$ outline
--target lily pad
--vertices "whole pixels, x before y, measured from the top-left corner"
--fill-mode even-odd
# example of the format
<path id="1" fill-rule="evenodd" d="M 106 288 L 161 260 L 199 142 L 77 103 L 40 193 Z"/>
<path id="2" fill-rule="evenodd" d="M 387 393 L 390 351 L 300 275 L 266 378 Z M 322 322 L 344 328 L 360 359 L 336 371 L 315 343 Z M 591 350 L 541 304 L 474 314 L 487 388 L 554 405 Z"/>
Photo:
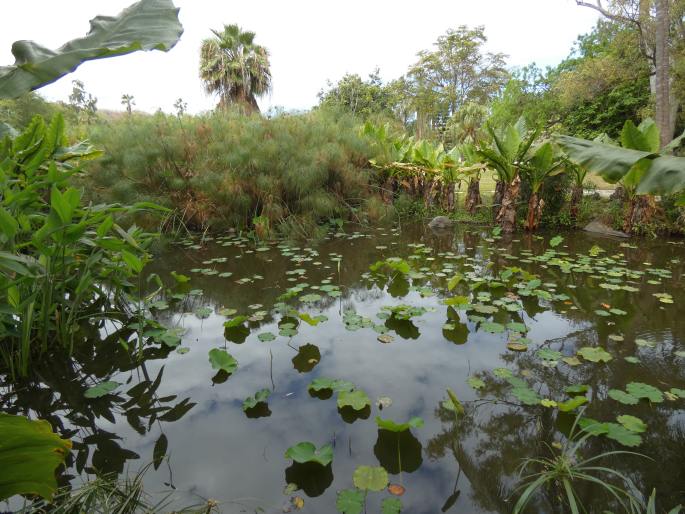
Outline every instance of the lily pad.
<path id="1" fill-rule="evenodd" d="M 388 419 L 383 419 L 377 416 L 375 420 L 378 427 L 382 429 L 397 433 L 406 431 L 412 428 L 421 428 L 424 424 L 424 420 L 419 417 L 412 417 L 408 422 L 402 423 L 397 423 L 392 420 Z"/>
<path id="2" fill-rule="evenodd" d="M 255 395 L 244 400 L 242 407 L 243 411 L 255 408 L 258 404 L 262 403 L 266 403 L 271 394 L 271 390 L 267 389 L 262 389 L 255 393 Z"/>
<path id="3" fill-rule="evenodd" d="M 220 370 L 230 374 L 236 370 L 238 366 L 237 360 L 231 355 L 223 349 L 214 348 L 208 352 L 210 362 L 213 369 Z"/>
<path id="4" fill-rule="evenodd" d="M 473 389 L 477 390 L 482 389 L 486 385 L 484 381 L 483 380 L 476 377 L 469 377 L 467 381 L 467 382 Z"/>
<path id="5" fill-rule="evenodd" d="M 613 357 L 601 347 L 581 347 L 577 352 L 582 358 L 588 361 L 597 363 L 598 362 L 609 362 Z"/>
<path id="6" fill-rule="evenodd" d="M 639 399 L 632 395 L 620 390 L 614 389 L 608 390 L 608 396 L 613 399 L 623 404 L 628 405 L 634 405 L 638 403 Z"/>
<path id="7" fill-rule="evenodd" d="M 357 489 L 347 489 L 337 492 L 336 508 L 339 513 L 346 514 L 360 514 L 362 513 L 365 501 L 365 493 Z"/>
<path id="8" fill-rule="evenodd" d="M 316 392 L 326 390 L 330 390 L 334 392 L 346 391 L 350 391 L 354 389 L 355 385 L 348 381 L 347 381 L 322 377 L 314 379 L 309 385 L 308 389 Z"/>
<path id="9" fill-rule="evenodd" d="M 337 401 L 337 405 L 339 408 L 350 407 L 358 412 L 371 405 L 368 395 L 363 390 L 355 389 L 351 391 L 347 390 L 343 390 L 338 393 Z"/>
<path id="10" fill-rule="evenodd" d="M 388 475 L 386 470 L 382 467 L 359 466 L 353 473 L 353 484 L 359 489 L 363 491 L 374 491 L 379 492 L 384 490 L 388 484 Z"/>
<path id="11" fill-rule="evenodd" d="M 381 504 L 381 514 L 400 514 L 402 509 L 402 503 L 400 499 L 396 498 L 384 498 Z"/>
<path id="12" fill-rule="evenodd" d="M 106 381 L 100 383 L 95 386 L 88 389 L 84 392 L 84 397 L 91 399 L 103 397 L 113 391 L 122 384 L 115 381 Z"/>
<path id="13" fill-rule="evenodd" d="M 290 447 L 285 453 L 285 458 L 291 459 L 295 462 L 302 464 L 309 463 L 316 463 L 325 466 L 329 465 L 333 459 L 333 447 L 329 444 L 327 444 L 318 449 L 316 447 L 312 442 L 305 441 Z"/>
<path id="14" fill-rule="evenodd" d="M 621 415 L 617 417 L 617 421 L 624 427 L 628 430 L 635 433 L 641 433 L 646 431 L 647 426 L 641 419 L 634 416 L 628 415 Z"/>
<path id="15" fill-rule="evenodd" d="M 660 403 L 664 401 L 663 393 L 659 389 L 647 384 L 636 382 L 631 382 L 626 387 L 626 391 L 631 395 L 639 399 L 645 398 L 646 399 L 653 403 Z"/>

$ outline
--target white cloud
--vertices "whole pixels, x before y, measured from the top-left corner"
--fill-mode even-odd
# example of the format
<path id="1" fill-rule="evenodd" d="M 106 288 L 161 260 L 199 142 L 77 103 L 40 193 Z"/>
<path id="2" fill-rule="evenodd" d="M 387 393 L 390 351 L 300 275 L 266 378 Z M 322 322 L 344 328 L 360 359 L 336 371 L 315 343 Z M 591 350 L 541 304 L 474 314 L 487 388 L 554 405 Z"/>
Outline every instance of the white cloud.
<path id="1" fill-rule="evenodd" d="M 138 110 L 155 111 L 158 107 L 169 112 L 178 96 L 186 100 L 192 113 L 212 108 L 216 102 L 204 94 L 198 75 L 199 47 L 211 28 L 219 28 L 225 23 L 236 23 L 257 33 L 257 42 L 266 46 L 271 52 L 274 93 L 260 102 L 263 108 L 282 106 L 288 109 L 307 109 L 316 103 L 316 94 L 329 80 L 337 80 L 347 71 L 365 76 L 378 65 L 383 79 L 392 79 L 404 73 L 419 50 L 427 49 L 446 29 L 463 25 L 485 25 L 489 51 L 508 53 L 512 67 L 534 62 L 542 65 L 555 64 L 567 55 L 577 35 L 589 31 L 597 19 L 594 11 L 578 7 L 574 0 L 451 0 L 424 0 L 418 3 L 407 0 L 349 0 L 345 2 L 263 0 L 259 2 L 230 2 L 219 0 L 176 0 L 185 32 L 179 43 L 170 53 L 152 52 L 87 63 L 74 73 L 43 89 L 42 93 L 50 99 L 66 99 L 71 90 L 71 79 L 83 80 L 87 90 L 98 98 L 100 108 L 121 109 L 120 98 L 123 93 L 134 94 Z M 10 44 L 17 39 L 31 39 L 49 47 L 56 47 L 70 39 L 83 35 L 88 30 L 88 20 L 98 14 L 116 14 L 133 0 L 72 0 L 65 2 L 36 0 L 29 2 L 13 2 L 2 7 L 2 29 L 0 33 L 0 63 L 12 63 Z"/>

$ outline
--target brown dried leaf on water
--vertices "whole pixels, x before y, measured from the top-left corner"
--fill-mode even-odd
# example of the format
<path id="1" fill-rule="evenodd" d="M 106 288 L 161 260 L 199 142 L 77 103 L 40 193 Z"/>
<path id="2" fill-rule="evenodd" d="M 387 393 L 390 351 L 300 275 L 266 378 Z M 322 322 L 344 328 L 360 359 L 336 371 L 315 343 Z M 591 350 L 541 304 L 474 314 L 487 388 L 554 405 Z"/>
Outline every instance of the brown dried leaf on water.
<path id="1" fill-rule="evenodd" d="M 389 493 L 395 496 L 402 496 L 405 492 L 406 490 L 402 485 L 398 484 L 390 484 L 387 489 Z"/>
<path id="2" fill-rule="evenodd" d="M 390 343 L 394 341 L 394 337 L 392 335 L 386 334 L 382 334 L 377 337 L 378 341 L 385 344 Z"/>

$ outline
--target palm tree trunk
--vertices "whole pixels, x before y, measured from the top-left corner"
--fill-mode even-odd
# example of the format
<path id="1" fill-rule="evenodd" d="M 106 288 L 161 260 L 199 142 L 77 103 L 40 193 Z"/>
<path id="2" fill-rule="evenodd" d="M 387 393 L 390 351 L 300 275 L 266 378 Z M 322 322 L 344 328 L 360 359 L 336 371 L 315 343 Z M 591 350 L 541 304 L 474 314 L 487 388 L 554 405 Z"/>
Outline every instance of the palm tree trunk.
<path id="1" fill-rule="evenodd" d="M 465 202 L 465 206 L 466 210 L 469 214 L 473 214 L 478 206 L 482 205 L 482 200 L 480 192 L 480 187 L 479 180 L 475 178 L 470 179 Z"/>
<path id="2" fill-rule="evenodd" d="M 497 217 L 501 207 L 502 202 L 504 195 L 506 185 L 505 185 L 504 181 L 500 180 L 496 182 L 496 186 L 494 194 L 493 199 L 492 209 L 493 217 Z"/>
<path id="3" fill-rule="evenodd" d="M 644 228 L 646 224 L 650 223 L 657 211 L 656 202 L 653 195 L 634 195 L 629 199 L 627 215 L 626 215 L 623 226 L 623 231 L 629 234 L 635 233 L 636 229 Z"/>
<path id="4" fill-rule="evenodd" d="M 518 174 L 511 183 L 506 184 L 500 208 L 495 221 L 500 225 L 504 233 L 511 233 L 515 231 L 516 227 L 516 206 L 520 191 L 521 180 Z"/>
<path id="5" fill-rule="evenodd" d="M 455 184 L 453 183 L 448 183 L 447 200 L 447 209 L 449 213 L 454 212 L 455 206 Z"/>
<path id="6" fill-rule="evenodd" d="M 575 185 L 572 190 L 571 198 L 570 203 L 570 213 L 571 217 L 574 221 L 577 220 L 581 203 L 582 201 L 584 191 L 582 185 Z"/>
<path id="7" fill-rule="evenodd" d="M 530 231 L 535 231 L 538 227 L 540 223 L 541 219 L 542 212 L 544 205 L 544 201 L 540 198 L 538 193 L 535 192 L 531 194 L 528 204 L 528 210 L 526 224 L 526 229 Z"/>

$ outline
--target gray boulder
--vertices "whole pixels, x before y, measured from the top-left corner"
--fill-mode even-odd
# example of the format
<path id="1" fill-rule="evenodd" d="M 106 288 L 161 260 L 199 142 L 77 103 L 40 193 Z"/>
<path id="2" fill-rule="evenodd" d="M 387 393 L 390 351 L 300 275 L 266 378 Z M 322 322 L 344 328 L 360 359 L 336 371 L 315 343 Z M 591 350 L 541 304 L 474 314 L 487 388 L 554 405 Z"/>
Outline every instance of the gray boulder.
<path id="1" fill-rule="evenodd" d="M 597 220 L 594 220 L 586 225 L 583 230 L 592 233 L 603 235 L 626 238 L 630 237 L 629 235 L 621 231 L 615 230 L 601 222 Z"/>
<path id="2" fill-rule="evenodd" d="M 451 228 L 454 224 L 454 221 L 449 218 L 445 216 L 437 216 L 430 221 L 428 225 L 432 230 L 442 230 Z"/>

